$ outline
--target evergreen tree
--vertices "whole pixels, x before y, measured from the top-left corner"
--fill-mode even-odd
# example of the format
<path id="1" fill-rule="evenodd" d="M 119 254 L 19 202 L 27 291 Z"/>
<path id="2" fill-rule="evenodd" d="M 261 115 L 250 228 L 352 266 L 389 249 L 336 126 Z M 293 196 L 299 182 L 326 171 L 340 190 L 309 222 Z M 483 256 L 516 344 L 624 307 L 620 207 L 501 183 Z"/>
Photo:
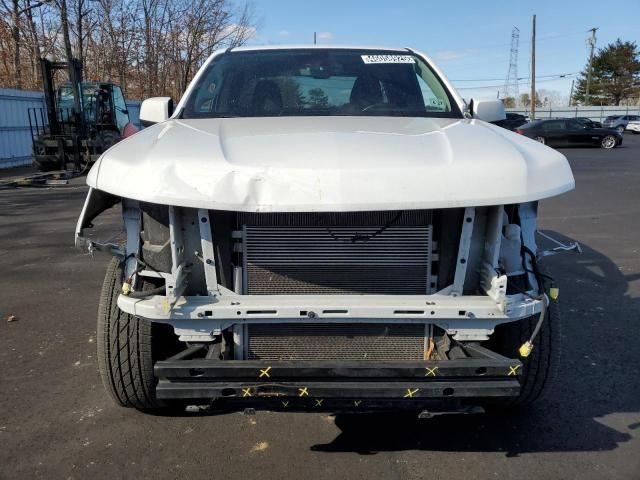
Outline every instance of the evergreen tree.
<path id="1" fill-rule="evenodd" d="M 326 108 L 328 105 L 328 97 L 321 88 L 315 88 L 310 90 L 309 91 L 309 99 L 308 104 L 314 108 Z"/>
<path id="2" fill-rule="evenodd" d="M 588 103 L 594 105 L 619 105 L 622 101 L 632 98 L 640 93 L 640 53 L 635 42 L 627 41 L 623 42 L 619 38 L 616 42 L 609 44 L 598 52 L 593 59 L 591 83 Z M 585 100 L 589 63 L 581 73 L 572 99 L 573 103 L 584 104 Z"/>

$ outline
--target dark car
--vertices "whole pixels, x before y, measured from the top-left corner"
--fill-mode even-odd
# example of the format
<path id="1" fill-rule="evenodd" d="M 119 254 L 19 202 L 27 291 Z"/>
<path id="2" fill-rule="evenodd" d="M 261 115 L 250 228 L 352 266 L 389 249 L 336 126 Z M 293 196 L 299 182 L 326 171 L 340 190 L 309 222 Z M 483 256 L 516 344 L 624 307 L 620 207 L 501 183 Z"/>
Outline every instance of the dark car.
<path id="1" fill-rule="evenodd" d="M 529 119 L 525 116 L 517 113 L 507 112 L 505 120 L 499 120 L 491 123 L 496 125 L 510 130 L 514 130 L 519 127 L 527 123 Z"/>
<path id="2" fill-rule="evenodd" d="M 576 118 L 566 119 L 536 120 L 522 126 L 515 130 L 518 133 L 526 136 L 547 145 L 556 147 L 579 146 L 598 146 L 609 149 L 622 144 L 622 135 L 617 132 L 610 129 L 602 128 L 597 128 L 579 121 Z"/>
<path id="3" fill-rule="evenodd" d="M 598 122 L 599 121 L 594 121 L 587 117 L 575 117 L 574 119 L 580 123 L 584 125 L 589 126 L 592 128 L 601 128 L 603 127 L 602 123 Z"/>

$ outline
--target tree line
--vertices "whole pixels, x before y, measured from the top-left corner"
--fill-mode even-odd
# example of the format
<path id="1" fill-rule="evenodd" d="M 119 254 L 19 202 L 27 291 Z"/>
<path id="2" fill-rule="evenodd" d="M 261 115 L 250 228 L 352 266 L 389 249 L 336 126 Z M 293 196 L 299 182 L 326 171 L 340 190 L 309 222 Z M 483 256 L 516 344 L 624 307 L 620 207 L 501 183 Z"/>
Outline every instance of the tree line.
<path id="1" fill-rule="evenodd" d="M 82 61 L 84 80 L 111 81 L 120 85 L 128 98 L 142 98 L 164 95 L 178 99 L 201 64 L 216 48 L 237 46 L 246 42 L 255 32 L 255 20 L 250 4 L 241 4 L 229 0 L 0 0 L 0 88 L 41 89 L 39 58 L 44 57 L 60 61 L 75 57 Z"/>

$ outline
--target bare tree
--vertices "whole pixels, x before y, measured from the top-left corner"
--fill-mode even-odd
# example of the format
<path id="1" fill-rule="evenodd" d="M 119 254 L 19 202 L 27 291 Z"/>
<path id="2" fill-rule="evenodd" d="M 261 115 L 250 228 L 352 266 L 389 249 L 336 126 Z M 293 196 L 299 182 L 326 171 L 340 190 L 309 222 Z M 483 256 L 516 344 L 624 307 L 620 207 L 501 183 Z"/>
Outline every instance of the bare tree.
<path id="1" fill-rule="evenodd" d="M 41 6 L 51 0 L 43 0 L 32 4 L 30 0 L 26 0 L 21 4 L 20 0 L 11 0 L 10 5 L 4 0 L 0 0 L 0 5 L 4 11 L 2 13 L 7 14 L 11 19 L 11 35 L 13 42 L 13 65 L 14 87 L 18 89 L 22 88 L 22 70 L 21 45 L 23 25 L 22 18 L 25 14 L 30 14 L 33 9 Z"/>
<path id="2" fill-rule="evenodd" d="M 0 77 L 0 86 L 38 88 L 40 84 L 38 59 L 42 56 L 69 59 L 75 56 L 83 61 L 84 76 L 88 80 L 111 81 L 120 84 L 128 98 L 141 98 L 154 95 L 168 95 L 178 98 L 200 66 L 215 49 L 244 44 L 255 32 L 253 11 L 250 4 L 238 4 L 230 0 L 0 0 Z"/>

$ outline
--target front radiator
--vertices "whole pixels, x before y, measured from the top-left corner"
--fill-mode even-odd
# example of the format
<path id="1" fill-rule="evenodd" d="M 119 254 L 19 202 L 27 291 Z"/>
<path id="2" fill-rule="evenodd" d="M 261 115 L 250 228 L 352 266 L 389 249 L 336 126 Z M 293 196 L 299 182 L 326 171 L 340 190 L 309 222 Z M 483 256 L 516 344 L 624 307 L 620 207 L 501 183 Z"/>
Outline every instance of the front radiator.
<path id="1" fill-rule="evenodd" d="M 246 215 L 242 218 L 243 258 L 245 292 L 249 294 L 326 294 L 428 294 L 431 283 L 432 230 L 431 211 L 411 211 L 407 212 L 371 212 L 334 214 L 286 214 Z"/>
<path id="2" fill-rule="evenodd" d="M 252 360 L 418 360 L 424 359 L 426 327 L 422 324 L 324 323 L 290 323 L 272 324 L 248 324 L 246 328 L 246 345 L 247 359 Z"/>

